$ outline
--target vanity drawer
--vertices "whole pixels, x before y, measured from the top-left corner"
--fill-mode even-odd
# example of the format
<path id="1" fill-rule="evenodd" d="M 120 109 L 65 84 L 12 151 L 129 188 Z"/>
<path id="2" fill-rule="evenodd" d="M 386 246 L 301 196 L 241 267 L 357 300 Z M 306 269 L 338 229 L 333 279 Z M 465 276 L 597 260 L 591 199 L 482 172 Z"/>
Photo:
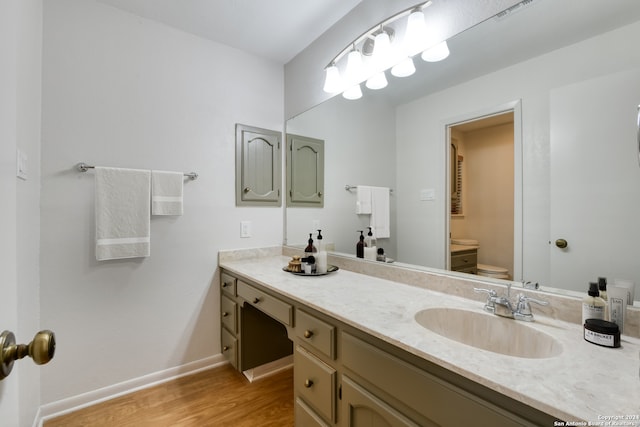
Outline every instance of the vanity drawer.
<path id="1" fill-rule="evenodd" d="M 294 358 L 294 392 L 304 400 L 308 404 L 328 420 L 335 421 L 335 401 L 336 379 L 336 371 L 332 368 L 324 363 L 300 346 L 296 346 Z"/>
<path id="2" fill-rule="evenodd" d="M 232 300 L 223 294 L 221 297 L 221 319 L 222 325 L 234 334 L 238 333 L 237 332 L 237 324 L 236 318 L 237 309 L 236 311 L 237 304 Z"/>
<path id="3" fill-rule="evenodd" d="M 234 277 L 225 273 L 221 273 L 221 285 L 222 292 L 232 297 L 236 297 L 236 289 L 237 279 Z"/>
<path id="4" fill-rule="evenodd" d="M 467 251 L 459 253 L 452 254 L 451 259 L 451 270 L 460 270 L 470 268 L 476 268 L 477 264 L 477 251 L 476 250 L 472 251 Z"/>
<path id="5" fill-rule="evenodd" d="M 341 335 L 341 356 L 344 366 L 393 398 L 416 411 L 430 421 L 440 425 L 467 425 L 532 426 L 530 422 L 458 387 L 430 373 L 420 369 L 354 336 L 345 333 Z"/>
<path id="6" fill-rule="evenodd" d="M 290 305 L 270 295 L 265 293 L 242 281 L 238 280 L 237 287 L 238 296 L 242 298 L 255 307 L 279 321 L 287 325 L 292 326 L 293 322 L 293 307 Z"/>
<path id="7" fill-rule="evenodd" d="M 301 310 L 297 310 L 295 334 L 300 340 L 300 342 L 310 345 L 332 359 L 335 359 L 335 327 Z"/>
<path id="8" fill-rule="evenodd" d="M 230 363 L 233 367 L 237 369 L 237 339 L 229 332 L 225 328 L 221 328 L 221 336 L 222 354 Z"/>

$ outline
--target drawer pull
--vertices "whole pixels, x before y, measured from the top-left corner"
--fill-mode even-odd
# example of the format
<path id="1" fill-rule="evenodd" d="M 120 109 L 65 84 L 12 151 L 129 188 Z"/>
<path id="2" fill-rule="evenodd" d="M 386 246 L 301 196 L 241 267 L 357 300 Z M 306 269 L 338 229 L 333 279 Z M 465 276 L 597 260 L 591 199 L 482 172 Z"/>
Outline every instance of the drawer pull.
<path id="1" fill-rule="evenodd" d="M 229 315 L 229 313 L 227 312 L 223 312 L 222 315 L 222 317 L 228 317 Z"/>
<path id="2" fill-rule="evenodd" d="M 222 287 L 224 288 L 230 286 L 230 283 L 226 282 L 223 282 L 223 283 Z"/>
<path id="3" fill-rule="evenodd" d="M 303 336 L 304 334 L 304 337 L 308 339 L 309 338 L 311 338 L 314 334 L 313 332 L 309 330 L 305 330 Z"/>
<path id="4" fill-rule="evenodd" d="M 262 300 L 259 297 L 255 297 L 253 300 L 254 305 L 255 304 L 257 304 Z"/>
<path id="5" fill-rule="evenodd" d="M 311 388 L 313 386 L 314 382 L 310 379 L 306 379 L 304 383 L 304 386 L 307 388 Z"/>
<path id="6" fill-rule="evenodd" d="M 228 346 L 223 346 L 222 351 L 223 349 L 223 352 L 227 351 L 231 348 Z"/>

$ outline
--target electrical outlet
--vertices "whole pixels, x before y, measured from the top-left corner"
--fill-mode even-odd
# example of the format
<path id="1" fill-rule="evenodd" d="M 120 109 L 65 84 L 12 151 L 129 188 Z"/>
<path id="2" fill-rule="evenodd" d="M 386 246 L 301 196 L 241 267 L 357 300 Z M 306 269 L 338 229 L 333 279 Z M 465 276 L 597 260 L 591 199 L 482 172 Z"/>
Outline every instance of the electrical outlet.
<path id="1" fill-rule="evenodd" d="M 250 238 L 252 234 L 252 226 L 251 221 L 241 221 L 240 226 L 240 237 L 243 238 Z"/>

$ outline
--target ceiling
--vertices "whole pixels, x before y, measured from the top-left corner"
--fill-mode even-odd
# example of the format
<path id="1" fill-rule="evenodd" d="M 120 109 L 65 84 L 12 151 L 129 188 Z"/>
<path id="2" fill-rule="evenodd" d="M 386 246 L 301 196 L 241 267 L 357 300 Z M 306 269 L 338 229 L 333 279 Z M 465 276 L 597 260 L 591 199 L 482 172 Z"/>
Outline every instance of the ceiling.
<path id="1" fill-rule="evenodd" d="M 286 64 L 363 0 L 97 0 L 100 2 L 151 20 L 157 21 L 190 33 L 263 57 L 281 64 Z"/>

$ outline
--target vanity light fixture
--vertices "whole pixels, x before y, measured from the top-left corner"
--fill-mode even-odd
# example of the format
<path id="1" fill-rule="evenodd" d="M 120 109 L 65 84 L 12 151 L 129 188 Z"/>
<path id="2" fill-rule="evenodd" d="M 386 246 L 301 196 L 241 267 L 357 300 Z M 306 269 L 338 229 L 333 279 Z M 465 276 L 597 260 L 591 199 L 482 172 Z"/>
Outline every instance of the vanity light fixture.
<path id="1" fill-rule="evenodd" d="M 325 81 L 323 90 L 328 93 L 342 93 L 346 99 L 359 99 L 362 95 L 361 83 L 365 82 L 367 88 L 375 90 L 384 88 L 388 84 L 386 70 L 391 69 L 391 76 L 404 77 L 412 75 L 416 70 L 413 57 L 420 54 L 423 60 L 433 62 L 445 59 L 450 54 L 446 41 L 437 40 L 427 27 L 423 10 L 433 3 L 429 0 L 402 11 L 373 26 L 354 40 L 334 58 L 325 68 Z M 403 34 L 402 41 L 394 35 Z M 347 61 L 341 61 L 345 56 Z"/>

